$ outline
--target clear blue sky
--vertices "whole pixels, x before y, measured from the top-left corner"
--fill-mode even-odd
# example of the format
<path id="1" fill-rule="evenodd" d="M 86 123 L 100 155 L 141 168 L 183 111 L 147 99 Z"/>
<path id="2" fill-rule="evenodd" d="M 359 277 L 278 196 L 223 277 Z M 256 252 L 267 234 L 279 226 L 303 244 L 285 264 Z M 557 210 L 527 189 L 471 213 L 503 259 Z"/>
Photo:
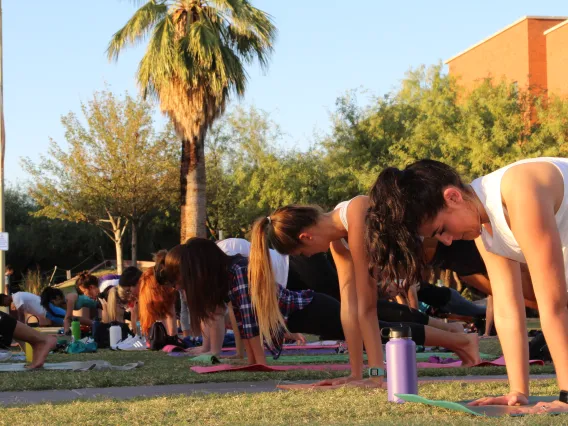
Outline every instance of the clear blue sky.
<path id="1" fill-rule="evenodd" d="M 244 102 L 268 111 L 287 135 L 287 143 L 305 149 L 313 140 L 314 130 L 321 133 L 329 130 L 329 112 L 333 110 L 336 98 L 350 89 L 363 87 L 378 95 L 387 92 L 396 86 L 410 67 L 433 64 L 452 56 L 525 15 L 568 16 L 566 0 L 492 0 L 460 1 L 456 0 L 412 1 L 361 0 L 357 1 L 311 0 L 300 2 L 287 2 L 279 0 L 252 0 L 253 4 L 272 15 L 279 30 L 275 51 L 269 70 L 265 75 L 256 68 L 250 69 L 250 81 Z M 102 0 L 87 2 L 67 0 L 48 1 L 3 0 L 4 76 L 4 93 L 7 140 L 6 177 L 9 182 L 23 181 L 27 177 L 20 167 L 20 157 L 27 156 L 36 159 L 47 150 L 50 136 L 60 143 L 65 142 L 59 116 L 70 111 L 79 111 L 80 102 L 89 99 L 93 91 L 103 89 L 106 83 L 116 92 L 136 92 L 135 73 L 144 45 L 130 50 L 115 63 L 108 63 L 105 51 L 112 34 L 122 26 L 136 9 L 132 2 L 124 0 Z"/>

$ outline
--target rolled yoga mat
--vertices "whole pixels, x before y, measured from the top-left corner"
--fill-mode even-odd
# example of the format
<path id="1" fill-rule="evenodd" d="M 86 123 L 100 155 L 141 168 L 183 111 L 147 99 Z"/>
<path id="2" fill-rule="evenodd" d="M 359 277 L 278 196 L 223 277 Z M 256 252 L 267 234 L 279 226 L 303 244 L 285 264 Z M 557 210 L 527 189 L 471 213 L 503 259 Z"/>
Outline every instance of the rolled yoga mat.
<path id="1" fill-rule="evenodd" d="M 517 406 L 499 406 L 495 405 L 487 406 L 466 406 L 470 401 L 464 401 L 456 402 L 437 400 L 430 400 L 417 395 L 413 395 L 397 394 L 396 396 L 405 401 L 413 403 L 420 403 L 466 413 L 477 416 L 497 417 L 508 416 L 521 416 L 526 414 L 514 413 L 521 407 Z M 537 402 L 551 402 L 559 398 L 556 396 L 531 396 L 529 399 L 529 405 L 524 407 L 534 406 Z"/>

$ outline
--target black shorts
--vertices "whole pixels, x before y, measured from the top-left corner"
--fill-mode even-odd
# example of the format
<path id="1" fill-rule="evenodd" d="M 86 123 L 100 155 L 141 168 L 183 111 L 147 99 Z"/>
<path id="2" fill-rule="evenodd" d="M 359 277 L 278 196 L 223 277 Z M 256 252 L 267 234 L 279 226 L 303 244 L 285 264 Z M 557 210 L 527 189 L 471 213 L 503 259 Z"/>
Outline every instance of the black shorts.
<path id="1" fill-rule="evenodd" d="M 17 324 L 17 320 L 4 312 L 0 312 L 0 348 L 5 349 L 9 349 L 11 345 L 13 337 L 14 332 Z"/>

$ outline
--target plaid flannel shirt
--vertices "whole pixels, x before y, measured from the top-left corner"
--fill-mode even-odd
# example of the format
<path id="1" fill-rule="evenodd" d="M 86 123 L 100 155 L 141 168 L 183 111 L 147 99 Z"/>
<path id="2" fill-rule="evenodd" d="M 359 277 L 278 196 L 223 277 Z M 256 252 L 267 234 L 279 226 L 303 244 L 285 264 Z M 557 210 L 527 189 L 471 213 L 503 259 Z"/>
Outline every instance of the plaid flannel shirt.
<path id="1" fill-rule="evenodd" d="M 250 339 L 259 335 L 259 328 L 255 312 L 251 302 L 249 289 L 248 276 L 248 259 L 240 256 L 235 256 L 234 260 L 229 270 L 231 281 L 229 295 L 229 299 L 232 303 L 235 316 L 240 334 L 243 339 Z M 307 290 L 299 292 L 287 290 L 278 284 L 278 297 L 280 310 L 286 322 L 290 314 L 297 310 L 303 309 L 313 300 L 313 290 Z"/>

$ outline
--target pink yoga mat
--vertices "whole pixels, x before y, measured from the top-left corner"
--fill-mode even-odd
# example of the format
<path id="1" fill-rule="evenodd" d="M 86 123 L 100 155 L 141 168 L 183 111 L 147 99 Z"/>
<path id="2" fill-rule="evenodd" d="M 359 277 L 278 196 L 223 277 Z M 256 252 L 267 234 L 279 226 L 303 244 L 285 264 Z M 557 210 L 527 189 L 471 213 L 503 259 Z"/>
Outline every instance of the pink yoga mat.
<path id="1" fill-rule="evenodd" d="M 220 364 L 213 366 L 195 366 L 191 367 L 191 370 L 199 374 L 203 374 L 233 371 L 260 372 L 273 372 L 295 370 L 306 370 L 323 371 L 327 370 L 338 371 L 343 371 L 350 370 L 350 364 L 328 364 L 298 365 L 276 366 L 270 366 L 257 364 L 241 366 L 237 366 L 228 364 Z"/>
<path id="2" fill-rule="evenodd" d="M 284 345 L 283 350 L 302 350 L 323 349 L 332 349 L 340 347 L 337 343 L 336 345 Z M 236 347 L 224 347 L 223 346 L 222 351 L 236 351 Z"/>
<path id="3" fill-rule="evenodd" d="M 252 365 L 238 366 L 227 364 L 221 364 L 213 366 L 194 366 L 190 369 L 199 374 L 204 374 L 233 371 L 264 372 L 272 372 L 296 370 L 303 370 L 324 371 L 328 370 L 335 371 L 343 371 L 350 370 L 350 364 L 317 364 L 297 365 L 269 366 L 257 364 Z M 455 363 L 443 364 L 424 362 L 417 363 L 419 368 L 452 368 L 461 367 L 462 361 L 456 361 Z M 484 361 L 472 367 L 495 366 L 506 366 L 503 357 L 493 361 Z M 528 364 L 535 365 L 544 365 L 544 362 L 540 360 L 531 360 Z"/>
<path id="4" fill-rule="evenodd" d="M 418 368 L 454 368 L 462 366 L 462 360 L 458 360 L 450 363 L 441 364 L 443 363 L 421 362 L 417 362 Z M 505 366 L 505 361 L 503 356 L 493 361 L 483 361 L 477 364 L 472 367 L 495 366 Z M 544 365 L 544 362 L 541 360 L 530 360 L 528 365 Z"/>

